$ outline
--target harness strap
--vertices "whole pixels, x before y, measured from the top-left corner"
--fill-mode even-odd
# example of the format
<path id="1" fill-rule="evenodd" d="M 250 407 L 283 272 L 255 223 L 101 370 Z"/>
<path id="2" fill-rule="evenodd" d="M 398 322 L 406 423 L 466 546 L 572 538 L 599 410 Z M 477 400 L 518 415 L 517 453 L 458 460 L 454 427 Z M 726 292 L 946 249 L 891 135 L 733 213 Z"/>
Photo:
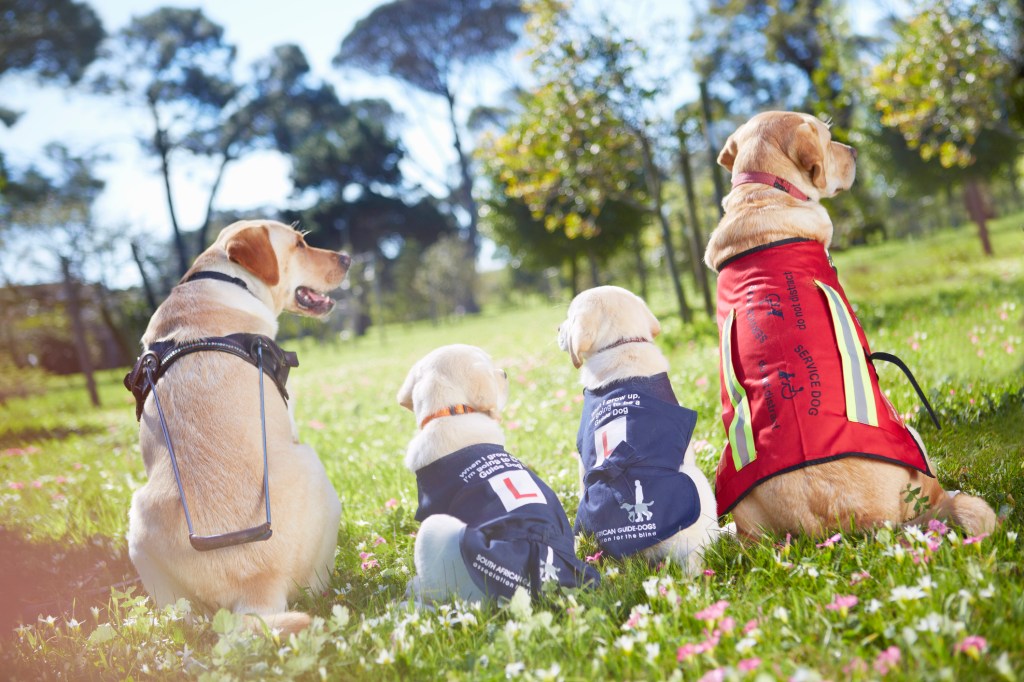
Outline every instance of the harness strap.
<path id="1" fill-rule="evenodd" d="M 290 399 L 285 387 L 290 369 L 299 365 L 295 352 L 284 351 L 270 338 L 262 335 L 243 333 L 238 333 L 222 337 L 210 337 L 178 344 L 172 341 L 155 342 L 138 359 L 132 370 L 125 376 L 124 385 L 136 398 L 136 418 L 140 420 L 146 398 L 152 387 L 175 361 L 191 353 L 201 351 L 219 351 L 234 355 L 260 368 L 273 380 L 285 402 Z M 148 382 L 145 371 L 146 366 L 153 373 L 153 383 Z"/>
<path id="2" fill-rule="evenodd" d="M 869 354 L 868 359 L 873 361 L 877 359 L 886 361 L 897 366 L 907 377 L 930 416 L 937 429 L 941 430 L 940 422 L 935 412 L 908 366 L 897 356 L 886 352 L 877 351 Z"/>

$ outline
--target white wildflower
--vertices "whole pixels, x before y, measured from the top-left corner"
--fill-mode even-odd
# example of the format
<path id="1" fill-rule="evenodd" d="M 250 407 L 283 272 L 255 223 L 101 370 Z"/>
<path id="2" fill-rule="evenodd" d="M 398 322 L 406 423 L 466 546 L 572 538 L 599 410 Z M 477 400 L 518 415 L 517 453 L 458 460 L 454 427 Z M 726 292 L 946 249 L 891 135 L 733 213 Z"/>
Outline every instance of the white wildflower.
<path id="1" fill-rule="evenodd" d="M 744 653 L 752 649 L 756 646 L 757 642 L 753 637 L 744 637 L 737 642 L 735 646 L 737 652 Z"/>
<path id="2" fill-rule="evenodd" d="M 935 587 L 935 584 L 930 575 L 923 575 L 919 580 L 917 584 L 918 587 L 925 591 L 929 591 Z"/>
<path id="3" fill-rule="evenodd" d="M 377 657 L 375 662 L 379 665 L 389 665 L 395 663 L 395 658 L 393 654 L 388 650 L 382 649 Z"/>
<path id="4" fill-rule="evenodd" d="M 644 580 L 642 584 L 644 591 L 649 598 L 653 598 L 657 596 L 658 592 L 658 576 L 652 576 L 645 580 Z"/>
<path id="5" fill-rule="evenodd" d="M 505 665 L 505 677 L 509 679 L 519 676 L 525 669 L 525 664 L 521 662 L 515 662 Z"/>
<path id="6" fill-rule="evenodd" d="M 614 641 L 615 646 L 627 654 L 631 654 L 634 648 L 636 641 L 632 636 L 624 635 Z"/>
<path id="7" fill-rule="evenodd" d="M 874 613 L 881 609 L 883 605 L 879 600 L 875 599 L 871 599 L 864 607 L 864 611 L 867 613 Z"/>
<path id="8" fill-rule="evenodd" d="M 558 663 L 554 663 L 549 669 L 543 669 L 535 671 L 535 675 L 539 680 L 546 681 L 553 681 L 559 679 L 560 670 L 560 666 Z"/>
<path id="9" fill-rule="evenodd" d="M 645 645 L 645 649 L 647 654 L 647 660 L 652 663 L 656 660 L 660 653 L 660 643 L 651 643 Z"/>
<path id="10" fill-rule="evenodd" d="M 932 612 L 923 618 L 919 620 L 915 627 L 917 631 L 925 632 L 938 633 L 941 631 L 944 620 L 942 616 L 937 613 Z"/>
<path id="11" fill-rule="evenodd" d="M 890 597 L 890 601 L 898 602 L 902 602 L 918 600 L 924 598 L 926 594 L 923 589 L 917 586 L 904 586 L 900 585 L 893 588 Z"/>
<path id="12" fill-rule="evenodd" d="M 1012 543 L 1016 542 L 1018 535 L 1017 531 L 1011 531 L 1007 530 L 1006 535 L 1007 539 Z"/>

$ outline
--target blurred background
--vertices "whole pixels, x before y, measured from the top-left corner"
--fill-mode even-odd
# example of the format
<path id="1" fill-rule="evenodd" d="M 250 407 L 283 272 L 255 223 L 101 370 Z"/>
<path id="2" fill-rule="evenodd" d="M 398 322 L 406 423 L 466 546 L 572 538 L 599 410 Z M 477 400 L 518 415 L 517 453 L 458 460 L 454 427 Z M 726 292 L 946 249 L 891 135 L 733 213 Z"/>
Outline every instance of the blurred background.
<path id="1" fill-rule="evenodd" d="M 804 110 L 832 123 L 833 137 L 858 148 L 858 178 L 852 190 L 827 203 L 837 229 L 833 249 L 915 237 L 950 225 L 977 231 L 977 259 L 992 255 L 986 220 L 1023 209 L 1019 177 L 1024 110 L 1024 20 L 1020 3 L 979 0 L 636 0 L 632 2 L 531 0 L 370 0 L 168 4 L 121 0 L 0 0 L 0 377 L 0 401 L 19 393 L 23 372 L 73 373 L 132 364 L 148 318 L 194 259 L 232 220 L 262 216 L 298 224 L 313 245 L 348 251 L 354 263 L 328 326 L 283 318 L 282 338 L 316 335 L 326 342 L 351 343 L 388 325 L 453 319 L 546 301 L 564 301 L 583 288 L 611 282 L 666 301 L 664 314 L 713 328 L 714 278 L 701 259 L 730 178 L 714 161 L 727 136 L 752 114 L 769 109 Z"/>

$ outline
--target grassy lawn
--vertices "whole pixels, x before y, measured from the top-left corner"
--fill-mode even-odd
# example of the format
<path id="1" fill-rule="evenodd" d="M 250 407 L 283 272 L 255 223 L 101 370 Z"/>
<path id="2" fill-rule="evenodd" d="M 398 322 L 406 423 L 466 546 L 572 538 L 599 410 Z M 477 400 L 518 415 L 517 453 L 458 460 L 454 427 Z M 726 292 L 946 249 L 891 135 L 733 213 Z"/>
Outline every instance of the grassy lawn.
<path id="1" fill-rule="evenodd" d="M 416 479 L 402 466 L 405 445 L 415 432 L 414 418 L 394 401 L 408 367 L 437 345 L 459 342 L 482 346 L 508 372 L 513 389 L 504 416 L 508 450 L 536 469 L 560 496 L 571 518 L 578 500 L 573 454 L 581 400 L 577 374 L 554 340 L 568 301 L 446 323 L 372 329 L 369 337 L 345 344 L 286 343 L 302 360 L 290 379 L 302 439 L 316 448 L 344 504 L 335 572 L 328 593 L 303 596 L 298 606 L 319 616 L 311 629 L 292 639 L 248 636 L 230 614 L 195 614 L 186 602 L 159 611 L 149 606 L 126 555 L 127 510 L 131 493 L 144 479 L 131 397 L 120 383 L 123 372 L 100 375 L 101 409 L 90 409 L 79 377 L 46 380 L 45 391 L 0 406 L 0 665 L 10 679 L 154 677 L 360 679 L 702 679 L 1023 679 L 1020 626 L 1024 621 L 1023 539 L 1024 475 L 1024 214 L 993 223 L 994 259 L 983 259 L 972 227 L 833 255 L 874 350 L 896 352 L 911 367 L 944 422 L 940 432 L 926 419 L 908 382 L 895 367 L 878 369 L 892 401 L 922 433 L 944 485 L 984 496 L 1004 520 L 990 537 L 968 538 L 959 528 L 884 529 L 867 536 L 842 534 L 825 543 L 776 537 L 747 547 L 726 540 L 713 547 L 704 576 L 687 580 L 676 566 L 598 560 L 604 581 L 597 591 L 549 594 L 539 603 L 515 600 L 502 608 L 458 603 L 418 612 L 401 603 L 412 569 Z M 670 376 L 682 403 L 698 411 L 699 463 L 711 476 L 724 440 L 720 415 L 716 328 L 707 319 L 685 328 L 674 318 L 668 292 L 658 292 L 651 302 L 665 329 L 658 342 L 673 364 Z"/>

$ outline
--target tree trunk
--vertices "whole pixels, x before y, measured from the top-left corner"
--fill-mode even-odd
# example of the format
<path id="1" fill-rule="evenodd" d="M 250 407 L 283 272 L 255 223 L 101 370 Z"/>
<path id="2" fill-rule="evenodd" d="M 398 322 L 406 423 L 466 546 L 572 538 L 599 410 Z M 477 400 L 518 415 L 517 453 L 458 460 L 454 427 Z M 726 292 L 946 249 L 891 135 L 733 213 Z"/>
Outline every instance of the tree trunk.
<path id="1" fill-rule="evenodd" d="M 103 283 L 96 283 L 97 303 L 101 317 L 111 336 L 117 348 L 118 357 L 114 358 L 107 354 L 108 366 L 130 364 L 136 354 L 132 351 L 123 331 L 115 322 L 109 303 L 109 291 Z M 112 359 L 115 363 L 109 363 Z"/>
<path id="2" fill-rule="evenodd" d="M 226 167 L 233 159 L 228 153 L 224 153 L 214 181 L 211 187 L 207 202 L 204 220 L 198 231 L 197 238 L 197 248 L 195 254 L 197 256 L 205 250 L 209 227 L 212 219 L 214 202 L 225 173 Z"/>
<path id="3" fill-rule="evenodd" d="M 985 256 L 994 256 L 987 227 L 987 220 L 991 217 L 990 208 L 986 199 L 981 181 L 974 179 L 966 180 L 964 191 L 964 202 L 968 214 L 978 227 L 978 234 L 982 247 Z"/>
<path id="4" fill-rule="evenodd" d="M 675 252 L 672 242 L 670 226 L 664 211 L 661 193 L 661 181 L 657 169 L 654 164 L 653 156 L 648 139 L 642 131 L 637 131 L 637 136 L 640 143 L 644 168 L 644 174 L 648 190 L 654 202 L 654 208 L 661 227 L 665 250 L 666 261 L 679 308 L 680 315 L 685 324 L 692 321 L 692 312 L 687 302 L 682 287 L 676 263 Z"/>
<path id="5" fill-rule="evenodd" d="M 716 200 L 720 216 L 724 216 L 723 200 L 725 195 L 721 169 L 717 162 L 718 148 L 713 139 L 711 131 L 711 113 L 710 102 L 706 82 L 701 81 L 699 87 L 702 106 L 702 125 L 708 151 L 711 171 L 714 185 Z"/>
<path id="6" fill-rule="evenodd" d="M 150 309 L 151 315 L 155 313 L 158 306 L 153 287 L 145 270 L 137 240 L 132 238 L 130 245 L 133 259 L 136 264 L 140 274 L 147 303 Z"/>
<path id="7" fill-rule="evenodd" d="M 646 266 L 643 256 L 642 246 L 638 232 L 634 232 L 633 237 L 633 249 L 636 260 L 636 270 L 639 281 L 640 295 L 645 301 L 648 300 L 648 288 Z"/>
<path id="8" fill-rule="evenodd" d="M 578 282 L 579 273 L 578 270 L 578 264 L 576 256 L 571 256 L 569 259 L 570 273 L 570 281 L 572 296 L 573 298 L 579 293 Z"/>
<path id="9" fill-rule="evenodd" d="M 588 245 L 587 252 L 588 264 L 590 269 L 591 283 L 591 287 L 597 287 L 602 285 L 598 262 L 595 256 L 592 248 Z"/>
<path id="10" fill-rule="evenodd" d="M 81 309 L 78 298 L 77 283 L 73 280 L 70 269 L 70 261 L 65 257 L 61 257 L 61 264 L 63 276 L 63 286 L 66 299 L 67 310 L 71 324 L 73 335 L 73 341 L 78 358 L 80 369 L 85 376 L 87 389 L 93 406 L 99 407 L 100 403 L 88 349 L 85 327 L 82 320 Z"/>
<path id="11" fill-rule="evenodd" d="M 467 314 L 475 314 L 481 311 L 475 297 L 476 279 L 476 261 L 479 251 L 478 219 L 477 208 L 472 191 L 472 176 L 470 166 L 470 161 L 463 148 L 455 111 L 455 95 L 446 88 L 445 95 L 448 105 L 449 117 L 453 135 L 454 146 L 457 156 L 461 179 L 461 185 L 457 191 L 459 198 L 468 214 L 469 223 L 467 227 L 467 254 L 469 258 L 469 265 L 472 269 L 473 276 L 472 283 L 468 290 L 463 293 L 463 306 Z"/>
<path id="12" fill-rule="evenodd" d="M 680 128 L 678 132 L 679 146 L 679 162 L 688 208 L 690 227 L 690 237 L 689 242 L 695 278 L 702 294 L 705 310 L 708 316 L 713 318 L 715 313 L 709 284 L 708 270 L 703 263 L 703 250 L 705 246 L 695 194 L 693 177 L 689 154 L 686 144 L 685 132 Z"/>
<path id="13" fill-rule="evenodd" d="M 190 260 L 187 246 L 180 228 L 176 215 L 171 187 L 169 158 L 170 148 L 166 131 L 161 126 L 155 103 L 150 101 L 150 109 L 154 122 L 155 129 L 154 136 L 154 145 L 159 154 L 167 204 L 173 232 L 173 238 L 178 258 L 179 268 L 179 276 L 183 276 L 188 269 Z"/>

